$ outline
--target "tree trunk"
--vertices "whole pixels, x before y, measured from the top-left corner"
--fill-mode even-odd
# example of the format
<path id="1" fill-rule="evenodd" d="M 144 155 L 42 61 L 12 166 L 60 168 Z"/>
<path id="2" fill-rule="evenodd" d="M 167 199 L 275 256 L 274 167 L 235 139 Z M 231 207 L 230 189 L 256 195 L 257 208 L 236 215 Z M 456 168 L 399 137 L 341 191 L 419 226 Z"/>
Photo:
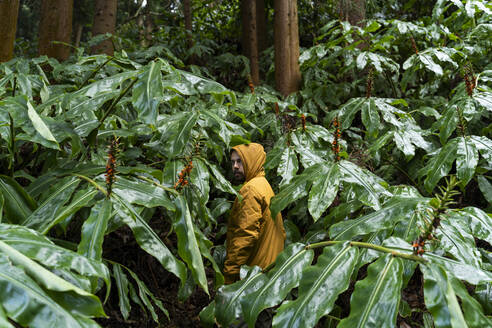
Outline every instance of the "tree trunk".
<path id="1" fill-rule="evenodd" d="M 80 23 L 76 23 L 75 25 L 76 29 L 75 34 L 75 46 L 77 49 L 80 45 L 80 43 L 82 35 L 83 29 L 83 25 Z"/>
<path id="2" fill-rule="evenodd" d="M 341 20 L 348 21 L 352 25 L 363 27 L 365 24 L 366 4 L 366 0 L 339 0 L 338 5 L 338 9 L 340 16 Z"/>
<path id="3" fill-rule="evenodd" d="M 297 15 L 297 0 L 275 0 L 274 5 L 274 13 L 275 11 L 274 23 L 275 73 L 276 88 L 284 97 L 293 92 L 297 91 L 299 86 L 301 77 L 298 59 L 299 59 L 299 43 Z"/>
<path id="4" fill-rule="evenodd" d="M 41 15 L 39 31 L 39 55 L 46 55 L 57 59 L 61 61 L 67 59 L 70 54 L 71 48 L 67 45 L 52 43 L 55 41 L 71 44 L 73 5 L 73 0 L 42 0 L 41 9 Z"/>
<path id="5" fill-rule="evenodd" d="M 297 0 L 290 0 L 289 15 L 290 22 L 289 26 L 290 48 L 290 71 L 291 75 L 290 82 L 290 92 L 296 92 L 299 88 L 301 81 L 301 75 L 299 61 L 300 52 L 298 24 L 298 19 Z"/>
<path id="6" fill-rule="evenodd" d="M 183 0 L 183 6 L 184 22 L 186 33 L 187 43 L 187 47 L 189 51 L 192 48 L 194 44 L 192 30 L 192 11 L 191 0 Z M 196 59 L 194 55 L 192 55 L 188 57 L 188 64 L 192 65 L 196 63 Z"/>
<path id="7" fill-rule="evenodd" d="M 339 14 L 341 20 L 347 21 L 352 25 L 361 27 L 361 28 L 365 27 L 366 11 L 366 0 L 339 0 L 337 5 Z M 364 41 L 357 44 L 357 48 L 362 50 L 368 48 L 368 43 Z M 360 42 L 360 38 L 355 40 Z"/>
<path id="8" fill-rule="evenodd" d="M 187 33 L 187 37 L 188 49 L 192 48 L 193 46 L 192 31 L 192 17 L 191 0 L 185 0 L 183 1 L 184 19 L 185 25 L 185 29 Z"/>
<path id="9" fill-rule="evenodd" d="M 4 0 L 0 2 L 0 34 L 2 37 L 2 42 L 0 42 L 0 62 L 4 62 L 10 60 L 13 56 L 14 43 L 16 34 L 17 24 L 18 11 L 19 7 L 19 0 Z"/>
<path id="10" fill-rule="evenodd" d="M 258 52 L 259 54 L 267 48 L 267 35 L 266 16 L 265 5 L 264 0 L 256 0 L 256 25 L 258 45 Z"/>
<path id="11" fill-rule="evenodd" d="M 92 35 L 94 36 L 109 33 L 114 34 L 115 32 L 116 19 L 117 7 L 117 0 L 96 0 L 95 3 L 94 22 L 93 20 Z M 91 52 L 94 54 L 99 54 L 104 53 L 112 57 L 114 53 L 114 48 L 113 43 L 111 39 L 107 39 L 103 41 L 92 47 Z"/>
<path id="12" fill-rule="evenodd" d="M 244 16 L 243 22 L 246 22 L 243 26 L 243 43 L 245 44 L 248 51 L 248 56 L 250 63 L 250 71 L 252 83 L 255 85 L 259 85 L 259 74 L 258 51 L 258 41 L 257 37 L 256 16 L 256 0 L 243 0 L 243 6 Z"/>
<path id="13" fill-rule="evenodd" d="M 146 45 L 147 47 L 151 45 L 152 45 L 154 25 L 151 13 L 150 12 L 150 7 L 146 7 L 148 8 L 145 19 L 145 37 Z"/>

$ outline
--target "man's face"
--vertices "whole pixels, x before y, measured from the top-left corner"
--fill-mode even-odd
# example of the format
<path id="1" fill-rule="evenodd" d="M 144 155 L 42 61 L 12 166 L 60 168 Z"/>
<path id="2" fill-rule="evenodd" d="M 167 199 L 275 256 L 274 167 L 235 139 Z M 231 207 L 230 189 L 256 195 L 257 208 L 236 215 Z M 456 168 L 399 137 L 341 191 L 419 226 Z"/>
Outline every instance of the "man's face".
<path id="1" fill-rule="evenodd" d="M 232 151 L 231 156 L 231 161 L 233 176 L 233 183 L 238 184 L 240 184 L 244 182 L 245 178 L 243 164 L 239 155 L 236 151 Z"/>

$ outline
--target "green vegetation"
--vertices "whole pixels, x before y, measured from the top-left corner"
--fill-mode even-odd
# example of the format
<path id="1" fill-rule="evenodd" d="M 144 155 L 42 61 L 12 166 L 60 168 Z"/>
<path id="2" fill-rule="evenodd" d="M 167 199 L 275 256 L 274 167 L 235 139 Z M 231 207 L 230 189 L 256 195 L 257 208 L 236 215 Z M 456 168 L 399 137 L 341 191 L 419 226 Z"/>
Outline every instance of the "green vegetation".
<path id="1" fill-rule="evenodd" d="M 236 33 L 231 16 L 221 16 L 212 28 L 208 16 L 212 12 L 236 13 L 237 7 L 225 5 L 195 11 L 194 19 L 205 28 L 195 33 L 195 44 L 187 50 L 184 28 L 172 24 L 172 14 L 162 19 L 167 25 L 155 33 L 152 47 L 140 48 L 129 22 L 114 36 L 115 56 L 87 54 L 92 39 L 75 50 L 67 62 L 45 57 L 29 58 L 18 56 L 0 66 L 0 248 L 0 326 L 59 327 L 102 327 L 107 314 L 129 320 L 137 306 L 162 326 L 174 320 L 164 303 L 184 301 L 199 289 L 211 297 L 199 314 L 203 326 L 228 326 L 241 316 L 251 328 L 262 310 L 274 307 L 273 327 L 395 327 L 398 321 L 417 327 L 492 327 L 492 96 L 491 5 L 485 1 L 438 1 L 426 11 L 420 7 L 409 13 L 409 20 L 391 19 L 391 9 L 379 9 L 362 28 L 331 18 L 332 5 L 309 23 L 307 1 L 299 4 L 301 51 L 299 59 L 303 81 L 299 91 L 284 98 L 274 88 L 273 48 L 263 51 L 260 63 L 264 84 L 248 88 L 248 58 L 238 55 L 233 42 L 219 41 Z M 262 143 L 267 151 L 266 174 L 277 194 L 271 205 L 272 214 L 282 212 L 287 232 L 286 249 L 268 269 L 244 268 L 241 281 L 224 287 L 221 271 L 225 224 L 236 190 L 229 182 L 228 148 L 249 141 Z M 173 295 L 165 295 L 147 285 L 137 259 L 104 257 L 119 246 L 105 242 L 110 234 L 129 238 L 164 267 L 178 284 Z M 109 303 L 119 307 L 119 315 L 106 311 Z M 193 54 L 195 65 L 185 65 Z"/>

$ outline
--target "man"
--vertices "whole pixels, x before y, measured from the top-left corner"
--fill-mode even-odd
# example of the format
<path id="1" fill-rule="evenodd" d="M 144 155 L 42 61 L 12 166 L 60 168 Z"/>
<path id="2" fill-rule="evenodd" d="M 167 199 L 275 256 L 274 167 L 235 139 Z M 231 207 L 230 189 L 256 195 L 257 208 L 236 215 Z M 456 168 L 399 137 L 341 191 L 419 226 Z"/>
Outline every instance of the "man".
<path id="1" fill-rule="evenodd" d="M 274 193 L 265 176 L 263 167 L 266 157 L 262 144 L 252 143 L 246 145 L 239 145 L 232 148 L 231 155 L 231 160 L 235 183 L 244 183 L 239 192 L 240 196 L 234 202 L 228 222 L 226 248 L 227 253 L 224 265 L 225 284 L 229 284 L 239 280 L 239 273 L 241 265 L 245 264 L 251 266 L 256 265 L 264 268 L 275 261 L 276 257 L 284 249 L 285 233 L 280 212 L 274 221 L 271 217 L 269 206 Z"/>

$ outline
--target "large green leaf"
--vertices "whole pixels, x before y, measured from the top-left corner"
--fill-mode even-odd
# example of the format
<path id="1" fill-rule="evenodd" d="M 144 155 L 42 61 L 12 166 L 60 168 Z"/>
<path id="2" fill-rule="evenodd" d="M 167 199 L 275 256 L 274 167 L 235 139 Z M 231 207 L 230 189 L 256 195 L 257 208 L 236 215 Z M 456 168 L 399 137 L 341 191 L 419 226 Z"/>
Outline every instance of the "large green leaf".
<path id="1" fill-rule="evenodd" d="M 371 137 L 377 137 L 378 131 L 380 127 L 380 118 L 378 113 L 374 102 L 372 98 L 368 98 L 364 103 L 363 102 L 361 115 L 362 121 L 367 130 L 368 135 Z"/>
<path id="2" fill-rule="evenodd" d="M 64 308 L 82 316 L 105 316 L 100 300 L 95 296 L 79 288 L 64 280 L 30 259 L 4 242 L 0 240 L 0 249 L 1 253 L 5 254 L 15 266 L 22 267 L 25 272 L 38 284 L 42 286 L 51 297 Z"/>
<path id="3" fill-rule="evenodd" d="M 428 192 L 432 192 L 432 191 L 441 178 L 447 175 L 451 169 L 453 163 L 456 158 L 457 154 L 458 143 L 458 139 L 452 139 L 431 158 L 425 168 L 422 169 L 422 173 L 426 175 L 426 177 L 424 181 L 424 185 Z"/>
<path id="4" fill-rule="evenodd" d="M 473 236 L 484 240 L 491 244 L 492 244 L 492 220 L 491 215 L 486 213 L 482 210 L 478 208 L 474 207 L 467 207 L 463 209 L 458 211 L 453 211 L 450 215 L 449 220 L 454 224 L 459 224 L 464 231 L 469 231 Z"/>
<path id="5" fill-rule="evenodd" d="M 286 142 L 284 137 L 280 137 L 277 141 L 274 146 L 267 154 L 266 161 L 264 167 L 264 169 L 268 171 L 269 170 L 278 167 L 281 162 L 282 158 L 282 156 L 285 152 L 287 147 Z"/>
<path id="6" fill-rule="evenodd" d="M 94 197 L 98 192 L 95 188 L 90 187 L 85 190 L 81 190 L 75 193 L 72 200 L 65 206 L 63 206 L 53 219 L 45 222 L 39 229 L 40 233 L 46 234 L 51 228 L 65 219 L 70 216 L 76 213 L 80 208 L 84 207 L 90 203 Z"/>
<path id="7" fill-rule="evenodd" d="M 174 210 L 174 206 L 164 190 L 148 182 L 136 179 L 128 179 L 119 175 L 113 185 L 113 192 L 117 194 L 122 199 L 131 204 L 136 204 L 148 207 L 162 206 L 170 210 Z"/>
<path id="8" fill-rule="evenodd" d="M 480 152 L 482 156 L 488 163 L 492 163 L 492 140 L 484 136 L 471 136 L 470 138 L 472 142 L 476 145 L 476 147 Z"/>
<path id="9" fill-rule="evenodd" d="M 403 261 L 399 258 L 388 254 L 381 257 L 375 262 L 368 266 L 368 276 L 363 280 L 356 283 L 354 292 L 351 298 L 351 310 L 349 316 L 341 321 L 337 327 L 341 328 L 350 327 L 394 327 L 396 324 L 396 320 L 401 295 L 403 267 Z"/>
<path id="10" fill-rule="evenodd" d="M 117 288 L 119 303 L 120 312 L 125 320 L 127 320 L 130 314 L 131 307 L 130 300 L 128 296 L 129 290 L 129 282 L 127 277 L 123 271 L 122 266 L 116 263 L 113 263 L 113 277 L 115 281 Z"/>
<path id="11" fill-rule="evenodd" d="M 224 192 L 236 195 L 237 193 L 228 180 L 226 179 L 215 165 L 210 163 L 207 161 L 205 161 L 210 170 L 212 181 L 214 181 L 215 187 L 220 190 Z"/>
<path id="12" fill-rule="evenodd" d="M 19 267 L 14 266 L 5 254 L 0 253 L 0 288 L 3 290 L 0 294 L 0 306 L 2 306 L 7 316 L 21 325 L 36 328 L 46 327 L 47 326 L 59 328 L 72 327 L 99 327 L 95 322 L 86 317 L 80 315 L 70 309 L 65 308 L 56 301 Z M 71 304 L 74 310 L 77 306 L 77 302 Z"/>
<path id="13" fill-rule="evenodd" d="M 270 206 L 271 213 L 272 217 L 276 217 L 277 214 L 291 203 L 306 195 L 309 187 L 313 179 L 317 178 L 323 170 L 323 164 L 318 164 L 312 166 L 308 168 L 300 175 L 296 176 L 292 179 L 291 183 L 283 187 L 277 195 L 272 198 Z"/>
<path id="14" fill-rule="evenodd" d="M 460 137 L 458 143 L 457 151 L 456 162 L 457 177 L 466 185 L 474 175 L 475 169 L 478 163 L 478 151 L 474 143 L 470 141 L 470 137 Z"/>
<path id="15" fill-rule="evenodd" d="M 7 176 L 0 175 L 0 191 L 3 195 L 4 201 L 4 205 L 5 217 L 8 222 L 17 223 L 21 222 L 31 215 L 32 211 L 37 207 L 36 203 L 26 191 L 13 179 Z"/>
<path id="16" fill-rule="evenodd" d="M 339 117 L 341 128 L 343 130 L 345 130 L 349 128 L 354 118 L 356 113 L 361 110 L 361 108 L 367 100 L 365 99 L 367 98 L 352 98 L 352 99 L 342 106 L 340 110 Z"/>
<path id="17" fill-rule="evenodd" d="M 300 161 L 305 169 L 316 164 L 325 162 L 325 158 L 327 157 L 328 151 L 316 149 L 319 144 L 317 132 L 312 133 L 312 126 L 309 126 L 309 129 L 307 128 L 306 132 L 296 131 L 290 135 L 291 140 L 293 147 L 300 158 Z"/>
<path id="18" fill-rule="evenodd" d="M 441 220 L 439 229 L 436 229 L 435 234 L 438 239 L 440 244 L 439 248 L 447 252 L 461 262 L 469 264 L 480 268 L 482 263 L 480 253 L 475 246 L 475 240 L 466 227 L 464 229 L 454 220 Z"/>
<path id="19" fill-rule="evenodd" d="M 35 110 L 29 100 L 27 103 L 28 112 L 28 116 L 37 132 L 44 138 L 49 141 L 53 142 L 59 147 L 57 140 L 56 140 L 51 131 L 43 120 L 41 116 Z"/>
<path id="20" fill-rule="evenodd" d="M 212 242 L 208 239 L 206 237 L 199 229 L 195 230 L 195 234 L 197 237 L 198 244 L 202 256 L 210 261 L 215 272 L 215 285 L 216 287 L 220 286 L 224 284 L 224 278 L 221 270 L 218 265 L 216 261 L 210 252 L 210 249 L 214 246 Z"/>
<path id="21" fill-rule="evenodd" d="M 152 61 L 140 76 L 138 82 L 134 85 L 132 95 L 132 104 L 137 109 L 139 117 L 146 123 L 155 124 L 158 113 L 158 107 L 163 95 L 162 88 L 161 61 Z"/>
<path id="22" fill-rule="evenodd" d="M 3 307 L 0 303 L 0 327 L 7 328 L 14 328 L 14 326 L 8 321 L 7 316 L 4 309 L 3 308 Z"/>
<path id="23" fill-rule="evenodd" d="M 309 211 L 315 221 L 318 220 L 325 210 L 330 206 L 337 194 L 339 188 L 340 172 L 339 168 L 337 164 L 332 164 L 323 168 L 323 170 L 318 179 L 314 180 L 313 185 L 309 193 L 308 206 Z"/>
<path id="24" fill-rule="evenodd" d="M 451 284 L 457 296 L 461 299 L 461 303 L 465 320 L 468 326 L 473 328 L 492 327 L 492 319 L 486 316 L 483 311 L 482 307 L 479 302 L 472 297 L 468 292 L 466 288 L 462 282 L 455 278 L 451 278 Z"/>
<path id="25" fill-rule="evenodd" d="M 229 327 L 233 321 L 239 317 L 242 314 L 240 301 L 242 297 L 254 292 L 263 286 L 265 282 L 262 278 L 261 267 L 256 266 L 249 270 L 245 278 L 232 284 L 223 286 L 218 290 L 215 301 L 216 302 L 215 311 L 215 317 L 220 324 L 225 327 Z"/>
<path id="26" fill-rule="evenodd" d="M 178 252 L 180 256 L 187 264 L 192 273 L 193 277 L 203 290 L 208 294 L 208 286 L 202 258 L 195 234 L 194 228 L 195 229 L 187 203 L 185 198 L 181 195 L 177 197 L 175 202 L 176 206 L 176 214 L 174 224 L 174 228 L 178 237 Z"/>
<path id="27" fill-rule="evenodd" d="M 288 185 L 297 172 L 299 167 L 297 156 L 293 148 L 291 147 L 286 147 L 283 152 L 278 167 L 277 171 L 278 175 L 282 177 L 281 185 Z"/>
<path id="28" fill-rule="evenodd" d="M 484 197 L 489 203 L 490 204 L 492 204 L 492 184 L 483 176 L 481 175 L 477 177 L 478 185 L 481 192 Z"/>
<path id="29" fill-rule="evenodd" d="M 267 274 L 262 275 L 260 279 L 264 280 L 263 286 L 253 293 L 249 294 L 241 299 L 242 309 L 245 321 L 247 322 L 249 327 L 254 327 L 257 318 L 261 311 L 267 308 L 275 306 L 283 300 L 292 288 L 297 287 L 301 278 L 303 268 L 311 264 L 314 254 L 312 250 L 306 250 L 303 244 L 296 243 L 288 246 L 278 257 L 275 262 L 275 266 Z"/>
<path id="30" fill-rule="evenodd" d="M 424 277 L 424 298 L 427 309 L 429 310 L 434 318 L 434 326 L 437 328 L 463 328 L 468 327 L 466 323 L 453 287 L 450 280 L 445 270 L 440 265 L 419 265 Z"/>
<path id="31" fill-rule="evenodd" d="M 104 264 L 55 244 L 46 237 L 33 230 L 21 226 L 0 224 L 0 240 L 7 244 L 31 259 L 36 261 L 47 267 L 60 270 L 62 269 L 71 270 L 88 277 L 98 277 L 103 279 L 106 283 L 109 289 L 110 283 L 109 272 L 107 268 Z"/>
<path id="32" fill-rule="evenodd" d="M 351 239 L 357 236 L 386 229 L 392 227 L 402 220 L 411 218 L 414 212 L 416 207 L 420 204 L 428 202 L 428 198 L 415 198 L 395 196 L 390 200 L 379 210 L 358 218 L 350 220 L 338 222 L 330 227 L 330 238 L 340 240 Z"/>
<path id="33" fill-rule="evenodd" d="M 105 199 L 97 203 L 92 207 L 90 215 L 84 223 L 82 227 L 81 236 L 81 240 L 78 246 L 78 253 L 82 254 L 91 259 L 94 259 L 100 261 L 102 258 L 102 247 L 108 223 L 112 213 L 112 206 L 111 202 Z"/>
<path id="34" fill-rule="evenodd" d="M 195 111 L 192 111 L 187 114 L 189 115 L 183 115 L 177 122 L 173 123 L 176 124 L 175 130 L 169 135 L 166 144 L 168 146 L 165 150 L 169 158 L 174 158 L 178 156 L 182 155 L 184 149 L 190 140 L 192 129 L 195 125 L 199 117 L 199 112 Z"/>
<path id="35" fill-rule="evenodd" d="M 208 118 L 212 123 L 214 127 L 213 131 L 217 134 L 228 148 L 231 140 L 231 132 L 227 126 L 226 121 L 220 117 L 212 110 L 206 110 L 202 109 L 201 112 L 202 117 Z"/>
<path id="36" fill-rule="evenodd" d="M 193 168 L 190 175 L 190 182 L 199 189 L 200 198 L 203 203 L 207 203 L 209 198 L 210 186 L 209 182 L 210 178 L 210 174 L 208 169 L 204 162 L 198 158 L 193 159 Z"/>
<path id="37" fill-rule="evenodd" d="M 325 248 L 322 255 L 318 259 L 316 265 L 312 266 L 307 266 L 303 271 L 297 299 L 293 301 L 287 301 L 282 304 L 273 320 L 273 327 L 313 327 L 322 316 L 330 313 L 339 294 L 348 288 L 350 281 L 350 277 L 357 261 L 358 257 L 358 249 L 349 245 L 348 243 L 344 243 Z"/>
<path id="38" fill-rule="evenodd" d="M 55 191 L 28 217 L 21 223 L 28 227 L 42 232 L 51 223 L 53 218 L 60 212 L 63 205 L 68 202 L 76 188 L 77 188 L 81 180 L 71 175 L 60 180 L 55 186 Z"/>
<path id="39" fill-rule="evenodd" d="M 455 260 L 447 258 L 431 252 L 425 252 L 422 257 L 429 261 L 434 266 L 440 265 L 445 269 L 448 274 L 465 281 L 473 285 L 477 285 L 484 282 L 492 282 L 492 273 L 481 269 L 472 265 Z M 399 238 L 390 237 L 384 241 L 383 245 L 403 253 L 409 254 L 413 254 L 412 245 L 405 241 Z"/>
<path id="40" fill-rule="evenodd" d="M 175 258 L 168 248 L 155 232 L 148 224 L 137 212 L 132 205 L 127 203 L 121 198 L 114 194 L 112 198 L 114 200 L 113 204 L 125 223 L 131 228 L 137 242 L 145 251 L 153 256 L 162 264 L 164 268 L 176 275 L 183 283 L 186 279 L 186 267 L 182 262 Z"/>
<path id="41" fill-rule="evenodd" d="M 349 161 L 342 160 L 339 164 L 341 174 L 342 172 L 341 180 L 349 184 L 354 184 L 363 188 L 364 192 L 359 196 L 359 200 L 372 207 L 376 210 L 380 210 L 381 206 L 379 199 L 381 195 L 392 195 L 382 186 L 383 180 L 366 170 Z"/>

